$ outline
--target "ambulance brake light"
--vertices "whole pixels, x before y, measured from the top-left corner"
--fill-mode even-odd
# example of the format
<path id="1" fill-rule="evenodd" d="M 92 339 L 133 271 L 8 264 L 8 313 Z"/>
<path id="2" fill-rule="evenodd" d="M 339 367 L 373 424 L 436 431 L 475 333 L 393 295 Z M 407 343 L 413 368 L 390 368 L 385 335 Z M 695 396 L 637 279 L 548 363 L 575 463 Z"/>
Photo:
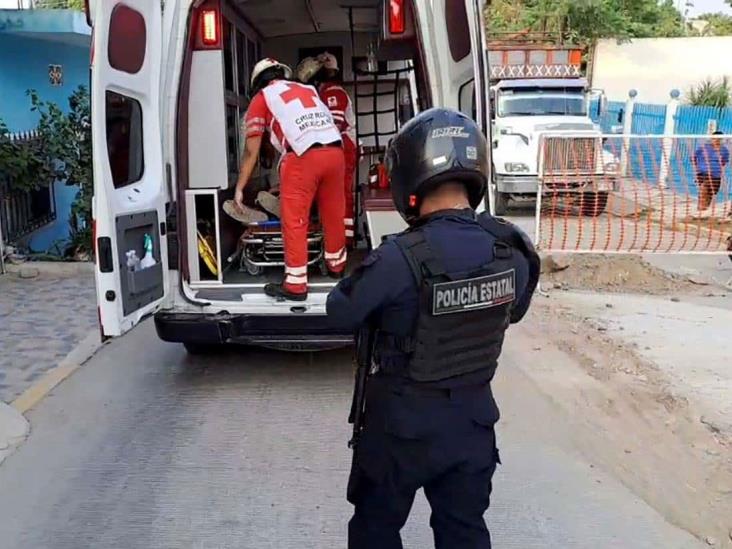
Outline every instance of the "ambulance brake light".
<path id="1" fill-rule="evenodd" d="M 404 34 L 406 26 L 405 7 L 405 0 L 389 0 L 389 32 L 393 35 Z"/>
<path id="2" fill-rule="evenodd" d="M 201 41 L 204 46 L 216 46 L 219 42 L 219 20 L 217 11 L 212 9 L 206 9 L 201 11 Z"/>

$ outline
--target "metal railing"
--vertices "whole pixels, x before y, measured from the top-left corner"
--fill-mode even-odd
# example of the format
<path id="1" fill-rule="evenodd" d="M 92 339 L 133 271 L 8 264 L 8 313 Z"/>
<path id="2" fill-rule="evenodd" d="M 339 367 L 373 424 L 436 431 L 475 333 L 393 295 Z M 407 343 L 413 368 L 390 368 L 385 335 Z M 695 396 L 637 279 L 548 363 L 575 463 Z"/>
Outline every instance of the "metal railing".
<path id="1" fill-rule="evenodd" d="M 14 189 L 11 178 L 5 174 L 0 174 L 0 232 L 5 243 L 13 242 L 55 220 L 56 216 L 55 194 L 53 182 L 39 182 L 39 188 L 26 191 Z M 30 143 L 39 138 L 36 132 L 25 132 L 25 133 L 10 135 L 10 140 L 21 143 Z"/>

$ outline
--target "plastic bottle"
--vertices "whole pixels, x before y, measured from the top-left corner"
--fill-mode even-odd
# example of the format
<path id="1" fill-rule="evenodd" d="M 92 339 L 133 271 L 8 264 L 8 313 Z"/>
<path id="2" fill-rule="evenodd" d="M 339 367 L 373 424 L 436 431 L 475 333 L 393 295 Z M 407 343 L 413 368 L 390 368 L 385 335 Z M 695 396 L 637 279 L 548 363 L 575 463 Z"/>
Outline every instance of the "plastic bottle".
<path id="1" fill-rule="evenodd" d="M 140 269 L 146 269 L 151 267 L 155 265 L 156 261 L 153 256 L 153 242 L 151 236 L 148 234 L 144 234 L 144 245 L 145 253 L 140 263 Z"/>

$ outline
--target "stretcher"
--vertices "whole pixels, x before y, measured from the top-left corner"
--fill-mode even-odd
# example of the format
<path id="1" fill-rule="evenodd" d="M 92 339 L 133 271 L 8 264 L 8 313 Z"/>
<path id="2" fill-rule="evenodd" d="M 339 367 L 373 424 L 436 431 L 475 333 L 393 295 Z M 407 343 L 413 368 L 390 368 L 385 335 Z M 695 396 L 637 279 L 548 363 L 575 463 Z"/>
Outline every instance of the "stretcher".
<path id="1" fill-rule="evenodd" d="M 255 276 L 261 275 L 264 269 L 270 267 L 285 267 L 284 244 L 280 220 L 274 220 L 249 224 L 240 237 L 238 243 L 236 251 L 226 261 L 232 266 L 238 259 L 240 271 Z M 323 234 L 320 224 L 311 222 L 307 235 L 308 255 L 307 266 L 317 265 L 323 275 L 327 275 L 328 272 L 324 257 Z"/>

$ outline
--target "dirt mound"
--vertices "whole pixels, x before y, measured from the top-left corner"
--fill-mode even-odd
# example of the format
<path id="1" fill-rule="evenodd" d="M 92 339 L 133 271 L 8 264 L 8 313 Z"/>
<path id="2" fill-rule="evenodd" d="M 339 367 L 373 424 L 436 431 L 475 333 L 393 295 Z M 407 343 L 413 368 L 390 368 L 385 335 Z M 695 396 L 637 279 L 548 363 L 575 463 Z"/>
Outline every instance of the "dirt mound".
<path id="1" fill-rule="evenodd" d="M 597 290 L 611 292 L 659 294 L 682 293 L 696 293 L 702 291 L 703 286 L 693 283 L 686 278 L 672 275 L 652 266 L 637 256 L 627 255 L 574 255 L 545 258 L 541 281 L 544 289 L 570 289 Z"/>

